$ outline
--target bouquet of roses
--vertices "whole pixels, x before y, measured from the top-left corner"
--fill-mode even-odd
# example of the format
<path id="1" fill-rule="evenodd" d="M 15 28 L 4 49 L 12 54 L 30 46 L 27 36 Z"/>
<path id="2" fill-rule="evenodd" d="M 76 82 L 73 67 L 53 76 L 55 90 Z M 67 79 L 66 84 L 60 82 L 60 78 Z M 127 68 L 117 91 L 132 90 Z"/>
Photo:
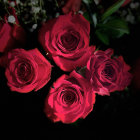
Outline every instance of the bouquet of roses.
<path id="1" fill-rule="evenodd" d="M 0 67 L 5 69 L 5 76 L 7 80 L 7 84 L 11 91 L 22 93 L 28 93 L 32 91 L 36 92 L 48 84 L 51 79 L 51 75 L 57 75 L 57 71 L 52 71 L 55 67 L 59 67 L 61 70 L 61 76 L 57 79 L 53 80 L 53 83 L 46 97 L 44 105 L 44 112 L 48 118 L 49 118 L 54 122 L 61 121 L 64 123 L 72 123 L 81 118 L 85 118 L 93 109 L 96 98 L 96 94 L 103 96 L 113 94 L 114 91 L 122 91 L 130 84 L 132 77 L 130 70 L 130 66 L 126 64 L 124 56 L 113 56 L 114 52 L 112 48 L 108 48 L 105 50 L 100 50 L 98 46 L 108 46 L 111 39 L 119 38 L 129 33 L 127 21 L 117 16 L 119 10 L 129 3 L 131 0 L 113 0 L 109 8 L 103 7 L 104 2 L 102 1 L 83 0 L 45 1 L 29 0 L 25 2 L 18 0 L 14 1 L 10 0 L 4 1 L 0 3 L 3 11 L 0 17 L 0 50 L 1 54 L 0 61 Z M 24 13 L 31 9 L 30 14 Z M 46 8 L 53 7 L 52 11 Z M 34 34 L 38 35 L 35 40 Z M 116 13 L 117 15 L 111 16 Z M 46 5 L 47 2 L 48 7 Z"/>

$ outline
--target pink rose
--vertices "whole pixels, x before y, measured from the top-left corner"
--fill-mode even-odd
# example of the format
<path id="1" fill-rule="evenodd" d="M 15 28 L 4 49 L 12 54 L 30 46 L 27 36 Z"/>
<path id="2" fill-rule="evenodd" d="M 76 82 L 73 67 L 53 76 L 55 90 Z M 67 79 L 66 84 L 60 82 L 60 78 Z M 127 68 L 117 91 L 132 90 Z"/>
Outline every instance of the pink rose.
<path id="1" fill-rule="evenodd" d="M 55 19 L 53 19 L 45 23 L 41 29 L 39 33 L 39 40 L 46 52 L 48 52 L 55 62 L 62 70 L 67 71 L 71 71 L 76 69 L 76 67 L 80 67 L 85 66 L 91 54 L 94 53 L 95 48 L 93 47 L 89 47 L 89 41 L 90 25 L 88 21 L 80 14 L 74 15 L 76 14 L 69 13 L 71 14 L 63 15 L 62 15 Z"/>
<path id="2" fill-rule="evenodd" d="M 24 43 L 26 39 L 25 38 L 25 33 L 24 29 L 20 26 L 16 15 L 15 12 L 16 11 L 12 8 L 7 9 L 9 10 L 9 12 L 13 17 L 14 19 L 15 17 L 15 23 L 12 24 L 8 23 L 8 16 L 10 15 L 6 15 L 5 17 L 5 21 L 0 21 L 0 45 L 1 43 L 0 47 L 0 51 L 1 53 L 6 52 L 12 49 L 17 47 L 18 46 L 22 46 Z"/>
<path id="3" fill-rule="evenodd" d="M 113 50 L 111 49 L 107 49 L 106 51 L 102 51 L 100 50 L 95 52 L 95 53 L 89 60 L 87 64 L 87 69 L 86 76 L 90 81 L 94 90 L 99 94 L 102 95 L 109 95 L 109 93 L 117 90 L 120 91 L 120 90 L 124 90 L 124 88 L 130 84 L 132 76 L 131 75 L 128 71 L 130 70 L 130 66 L 127 65 L 124 61 L 122 56 L 120 56 L 117 58 L 111 58 L 112 53 L 113 55 Z"/>
<path id="4" fill-rule="evenodd" d="M 16 91 L 21 93 L 25 93 L 29 92 L 33 90 L 37 91 L 38 90 L 48 83 L 49 79 L 50 81 L 51 71 L 51 65 L 43 56 L 38 50 L 39 49 L 35 49 L 27 51 L 23 49 L 14 49 L 8 53 L 7 60 L 8 63 L 7 64 L 5 74 L 8 81 L 8 85 L 12 91 Z"/>
<path id="5" fill-rule="evenodd" d="M 45 103 L 45 107 L 44 111 L 45 111 L 47 117 L 48 117 L 54 122 L 62 121 L 64 123 L 72 123 L 76 121 L 76 120 L 80 118 L 84 118 L 91 112 L 93 108 L 93 104 L 95 103 L 95 95 L 93 92 L 89 82 L 80 75 L 74 71 L 69 75 L 71 76 L 63 75 L 54 83 L 52 88 L 51 88 L 49 93 L 46 99 Z"/>

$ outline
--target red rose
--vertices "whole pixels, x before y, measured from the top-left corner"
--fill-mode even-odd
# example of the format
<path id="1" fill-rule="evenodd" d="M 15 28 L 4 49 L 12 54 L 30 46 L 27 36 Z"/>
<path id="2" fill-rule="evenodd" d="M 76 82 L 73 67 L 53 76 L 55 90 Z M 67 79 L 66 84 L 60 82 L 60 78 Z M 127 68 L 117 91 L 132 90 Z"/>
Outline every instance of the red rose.
<path id="1" fill-rule="evenodd" d="M 71 76 L 63 75 L 54 83 L 52 88 L 51 88 L 49 93 L 46 99 L 45 104 L 45 108 L 44 110 L 46 114 L 46 116 L 50 118 L 53 122 L 61 121 L 64 123 L 72 123 L 76 121 L 76 120 L 80 118 L 84 118 L 91 112 L 93 108 L 93 104 L 95 103 L 95 95 L 92 91 L 92 88 L 90 88 L 90 84 L 80 75 L 74 71 L 69 75 Z"/>
<path id="2" fill-rule="evenodd" d="M 88 21 L 80 14 L 75 15 L 71 13 L 70 14 L 64 15 L 62 15 L 55 19 L 51 20 L 44 24 L 39 33 L 39 39 L 45 50 L 51 54 L 55 62 L 62 70 L 67 71 L 71 71 L 75 69 L 77 68 L 75 67 L 80 67 L 86 65 L 87 61 L 88 60 L 90 55 L 93 53 L 95 48 L 93 47 L 89 47 L 89 41 L 90 25 Z"/>
<path id="3" fill-rule="evenodd" d="M 122 90 L 127 86 L 128 86 L 131 80 L 131 75 L 128 71 L 130 70 L 130 68 L 124 61 L 122 56 L 115 58 L 112 59 L 111 56 L 113 54 L 113 50 L 111 49 L 107 49 L 106 51 L 102 51 L 100 50 L 95 52 L 95 55 L 91 56 L 87 64 L 87 71 L 86 76 L 90 81 L 93 87 L 93 88 L 98 94 L 103 95 L 109 95 L 109 92 L 112 92 L 118 90 Z"/>
<path id="4" fill-rule="evenodd" d="M 10 90 L 19 92 L 23 93 L 26 93 L 31 91 L 34 90 L 36 91 L 43 87 L 46 83 L 47 84 L 50 79 L 51 73 L 51 65 L 43 56 L 38 50 L 39 49 L 35 49 L 27 51 L 22 49 L 14 49 L 8 53 L 7 60 L 8 61 L 5 73 L 6 77 L 8 81 L 8 86 L 12 89 Z"/>
<path id="5" fill-rule="evenodd" d="M 15 23 L 13 24 L 8 23 L 8 19 L 9 15 L 6 15 L 5 17 L 5 21 L 0 21 L 0 45 L 1 43 L 0 48 L 0 52 L 6 52 L 12 49 L 17 47 L 18 46 L 22 46 L 22 45 L 25 41 L 25 32 L 23 28 L 19 25 L 18 25 L 19 23 L 17 19 L 17 16 L 15 14 L 15 10 L 13 8 L 9 8 L 9 12 L 14 19 L 15 19 Z"/>
<path id="6" fill-rule="evenodd" d="M 81 4 L 81 0 L 66 0 L 66 1 L 62 9 L 63 13 L 67 14 L 68 13 L 72 11 L 74 12 L 78 12 L 80 9 Z"/>

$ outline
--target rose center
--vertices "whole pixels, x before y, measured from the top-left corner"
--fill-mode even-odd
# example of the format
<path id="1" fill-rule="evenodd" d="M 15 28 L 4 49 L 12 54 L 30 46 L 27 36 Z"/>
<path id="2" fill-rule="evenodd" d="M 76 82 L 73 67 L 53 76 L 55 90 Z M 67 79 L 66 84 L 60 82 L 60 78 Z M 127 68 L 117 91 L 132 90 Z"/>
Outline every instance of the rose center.
<path id="1" fill-rule="evenodd" d="M 26 63 L 22 63 L 18 65 L 17 72 L 18 78 L 22 81 L 29 81 L 29 80 L 31 77 L 32 72 L 32 68 L 30 64 Z"/>
<path id="2" fill-rule="evenodd" d="M 115 71 L 113 67 L 109 65 L 106 65 L 105 69 L 102 71 L 102 73 L 106 78 L 110 80 L 114 77 Z"/>
<path id="3" fill-rule="evenodd" d="M 72 32 L 68 33 L 65 33 L 65 34 L 61 36 L 61 40 L 63 48 L 64 48 L 68 51 L 72 51 L 76 49 L 78 45 L 79 41 L 79 37 L 77 36 L 79 36 L 77 32 L 75 33 L 70 33 Z"/>
<path id="4" fill-rule="evenodd" d="M 74 104 L 72 103 L 76 100 L 76 96 L 74 92 L 70 91 L 66 91 L 62 92 L 63 96 L 62 95 L 62 100 L 65 104 L 69 105 Z"/>

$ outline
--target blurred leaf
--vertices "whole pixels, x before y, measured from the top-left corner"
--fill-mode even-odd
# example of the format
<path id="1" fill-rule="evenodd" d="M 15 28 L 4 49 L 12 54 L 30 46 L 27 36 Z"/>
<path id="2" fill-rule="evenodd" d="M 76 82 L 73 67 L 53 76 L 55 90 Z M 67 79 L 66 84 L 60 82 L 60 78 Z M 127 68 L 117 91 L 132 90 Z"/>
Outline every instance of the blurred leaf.
<path id="1" fill-rule="evenodd" d="M 97 24 L 97 16 L 98 15 L 94 14 L 93 13 L 92 18 L 94 25 L 95 28 Z"/>
<path id="2" fill-rule="evenodd" d="M 126 21 L 122 19 L 115 18 L 115 19 L 109 21 L 104 25 L 108 28 L 113 29 L 124 33 L 129 34 L 129 29 Z"/>
<path id="3" fill-rule="evenodd" d="M 93 22 L 88 12 L 84 12 L 83 16 L 92 24 L 93 24 Z"/>
<path id="4" fill-rule="evenodd" d="M 120 0 L 118 1 L 106 10 L 102 16 L 101 17 L 102 22 L 104 20 L 118 10 L 124 2 L 126 0 Z"/>
<path id="5" fill-rule="evenodd" d="M 77 69 L 77 73 L 78 73 L 84 77 L 86 77 L 86 71 L 87 67 L 85 66 L 83 67 L 78 70 Z"/>
<path id="6" fill-rule="evenodd" d="M 88 4 L 92 3 L 93 0 L 83 0 L 84 3 Z"/>
<path id="7" fill-rule="evenodd" d="M 95 33 L 97 35 L 98 39 L 102 41 L 105 45 L 109 45 L 109 38 L 107 34 L 105 34 L 104 30 L 98 29 L 97 29 Z"/>
<path id="8" fill-rule="evenodd" d="M 106 23 L 104 24 L 99 24 L 97 25 L 98 29 L 102 30 L 102 32 L 103 32 L 112 38 L 118 38 L 122 36 L 122 35 L 126 33 L 127 34 L 129 34 L 129 29 L 127 24 L 126 21 L 125 21 L 122 19 L 116 18 L 114 18 L 110 20 Z"/>

